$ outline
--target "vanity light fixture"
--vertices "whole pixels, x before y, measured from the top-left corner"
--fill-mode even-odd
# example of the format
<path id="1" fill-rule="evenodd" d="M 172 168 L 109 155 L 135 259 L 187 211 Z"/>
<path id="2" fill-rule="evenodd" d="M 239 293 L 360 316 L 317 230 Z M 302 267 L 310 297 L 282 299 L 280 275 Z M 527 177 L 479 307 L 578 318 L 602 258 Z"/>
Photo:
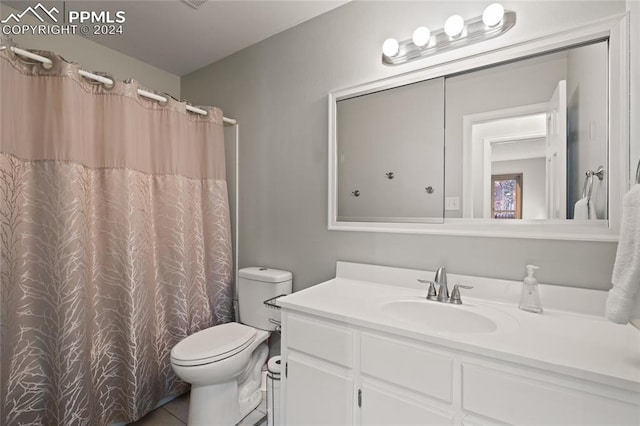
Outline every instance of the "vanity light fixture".
<path id="1" fill-rule="evenodd" d="M 382 49 L 383 50 L 383 54 L 388 57 L 392 57 L 398 54 L 399 50 L 399 43 L 396 39 L 392 38 L 390 38 L 384 41 Z"/>
<path id="2" fill-rule="evenodd" d="M 462 35 L 464 29 L 465 23 L 464 19 L 459 15 L 452 15 L 445 21 L 444 28 L 445 33 L 450 37 L 454 38 Z"/>
<path id="3" fill-rule="evenodd" d="M 452 15 L 446 21 L 443 28 L 432 32 L 426 27 L 419 27 L 414 31 L 412 39 L 405 40 L 400 42 L 392 37 L 384 41 L 383 48 L 382 63 L 389 65 L 397 65 L 460 47 L 466 46 L 496 37 L 503 34 L 514 26 L 516 22 L 516 13 L 512 11 L 506 11 L 500 3 L 493 3 L 486 8 L 481 16 L 465 20 L 459 15 Z"/>
<path id="4" fill-rule="evenodd" d="M 494 3 L 485 8 L 482 17 L 483 23 L 489 27 L 493 27 L 499 24 L 502 20 L 504 16 L 505 11 L 503 6 L 499 3 Z"/>
<path id="5" fill-rule="evenodd" d="M 422 47 L 428 44 L 431 38 L 431 32 L 427 27 L 421 26 L 416 29 L 413 34 L 412 39 L 413 43 L 418 47 Z"/>

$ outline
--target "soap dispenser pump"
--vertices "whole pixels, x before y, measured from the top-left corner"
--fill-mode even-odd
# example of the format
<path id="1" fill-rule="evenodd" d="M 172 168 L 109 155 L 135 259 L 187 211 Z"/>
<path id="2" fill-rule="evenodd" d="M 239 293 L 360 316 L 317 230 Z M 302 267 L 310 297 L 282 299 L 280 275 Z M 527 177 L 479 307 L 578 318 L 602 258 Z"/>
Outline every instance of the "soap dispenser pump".
<path id="1" fill-rule="evenodd" d="M 539 267 L 532 265 L 527 265 L 527 275 L 524 279 L 520 301 L 519 305 L 519 309 L 530 312 L 537 313 L 542 313 L 543 310 L 540 299 L 537 279 L 534 277 L 535 272 Z"/>

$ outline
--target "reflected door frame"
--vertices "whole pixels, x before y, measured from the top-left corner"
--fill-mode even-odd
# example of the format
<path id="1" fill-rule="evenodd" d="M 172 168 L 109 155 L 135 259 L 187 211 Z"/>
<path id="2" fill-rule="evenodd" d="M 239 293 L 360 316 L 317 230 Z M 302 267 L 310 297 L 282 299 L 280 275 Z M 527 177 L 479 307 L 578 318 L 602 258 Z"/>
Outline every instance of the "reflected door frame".
<path id="1" fill-rule="evenodd" d="M 493 144 L 497 144 L 505 142 L 521 142 L 529 140 L 534 140 L 542 138 L 546 138 L 546 131 L 531 132 L 514 135 L 509 135 L 497 137 L 489 137 L 483 138 L 483 165 L 482 174 L 483 196 L 482 200 L 483 218 L 488 219 L 493 219 L 493 211 L 492 168 L 492 154 Z"/>
<path id="2" fill-rule="evenodd" d="M 533 104 L 517 107 L 467 115 L 463 116 L 463 135 L 462 202 L 463 218 L 474 218 L 474 195 L 477 191 L 482 194 L 482 218 L 491 219 L 490 186 L 491 182 L 491 144 L 508 140 L 529 139 L 546 137 L 546 131 L 524 133 L 483 138 L 483 147 L 478 150 L 474 149 L 475 138 L 473 128 L 477 125 L 496 120 L 540 114 L 546 114 L 548 110 L 548 102 Z"/>

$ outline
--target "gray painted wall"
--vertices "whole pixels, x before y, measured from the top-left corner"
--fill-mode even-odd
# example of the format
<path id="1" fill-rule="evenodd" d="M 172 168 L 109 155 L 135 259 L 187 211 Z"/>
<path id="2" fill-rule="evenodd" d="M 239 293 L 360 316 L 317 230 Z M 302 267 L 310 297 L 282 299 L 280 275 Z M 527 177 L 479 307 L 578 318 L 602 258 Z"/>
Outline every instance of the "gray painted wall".
<path id="1" fill-rule="evenodd" d="M 223 107 L 226 116 L 237 118 L 240 124 L 240 266 L 265 265 L 293 271 L 296 291 L 334 277 L 336 259 L 422 269 L 433 269 L 444 264 L 451 272 L 519 280 L 523 277 L 526 263 L 535 263 L 542 268 L 538 275 L 542 283 L 608 289 L 617 244 L 606 243 L 370 233 L 327 231 L 327 94 L 331 91 L 427 66 L 434 61 L 427 59 L 396 67 L 381 65 L 381 44 L 388 37 L 409 38 L 414 28 L 424 24 L 438 29 L 449 14 L 460 13 L 466 18 L 482 14 L 483 2 L 445 2 L 353 2 L 277 35 L 182 78 L 182 96 L 194 102 Z M 510 32 L 483 45 L 495 47 L 569 28 L 625 11 L 625 1 L 589 2 L 589 7 L 570 2 L 516 2 L 504 2 L 505 8 L 518 12 L 518 23 Z M 477 46 L 443 54 L 439 58 L 450 58 L 473 51 Z"/>
<path id="2" fill-rule="evenodd" d="M 164 92 L 180 99 L 180 77 L 131 57 L 101 45 L 77 35 L 37 35 L 26 34 L 10 36 L 20 48 L 53 51 L 69 61 L 79 63 L 86 71 L 102 71 L 110 74 L 120 81 L 132 78 L 140 82 L 142 86 L 150 90 Z M 8 6 L 0 3 L 0 16 L 4 17 L 13 12 L 20 12 Z M 29 24 L 39 24 L 35 17 L 27 15 L 21 20 Z M 108 37 L 117 37 L 117 35 L 105 36 Z"/>

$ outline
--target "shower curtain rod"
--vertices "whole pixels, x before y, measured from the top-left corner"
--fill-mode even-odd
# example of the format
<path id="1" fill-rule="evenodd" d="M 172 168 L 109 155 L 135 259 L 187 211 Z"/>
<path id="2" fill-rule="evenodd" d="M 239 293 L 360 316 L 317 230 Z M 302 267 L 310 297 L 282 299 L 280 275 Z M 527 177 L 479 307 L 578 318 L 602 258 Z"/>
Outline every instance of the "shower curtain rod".
<path id="1" fill-rule="evenodd" d="M 48 58 L 14 46 L 10 46 L 10 50 L 16 54 L 40 62 L 45 69 L 49 69 L 53 66 L 53 62 Z M 101 83 L 108 87 L 114 86 L 114 81 L 106 77 L 92 73 L 79 69 L 78 71 L 81 76 Z M 163 103 L 169 101 L 166 97 L 138 88 L 137 93 L 141 96 Z M 205 116 L 209 113 L 206 110 L 186 104 L 186 109 L 191 112 Z M 237 120 L 231 118 L 223 117 L 223 122 L 232 125 L 237 124 Z M 7 46 L 2 46 L 0 50 L 3 50 Z"/>

